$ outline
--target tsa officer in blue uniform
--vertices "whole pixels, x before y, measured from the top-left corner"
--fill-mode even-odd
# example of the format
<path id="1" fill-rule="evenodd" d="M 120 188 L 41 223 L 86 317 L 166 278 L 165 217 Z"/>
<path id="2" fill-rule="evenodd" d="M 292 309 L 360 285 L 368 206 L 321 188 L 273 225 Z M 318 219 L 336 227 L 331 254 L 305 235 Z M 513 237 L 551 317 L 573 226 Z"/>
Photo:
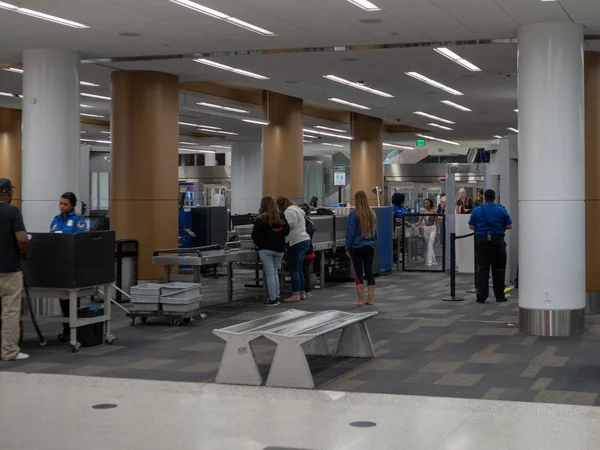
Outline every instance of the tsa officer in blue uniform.
<path id="1" fill-rule="evenodd" d="M 77 215 L 74 210 L 77 203 L 77 198 L 75 194 L 71 192 L 66 192 L 61 196 L 59 204 L 60 214 L 54 218 L 50 226 L 50 233 L 56 233 L 73 234 L 86 232 L 87 230 L 85 219 L 81 216 Z M 70 342 L 70 330 L 69 323 L 63 323 L 63 332 L 59 336 L 60 342 Z M 62 299 L 60 300 L 63 317 L 69 318 L 69 299 Z"/>
<path id="2" fill-rule="evenodd" d="M 475 233 L 475 245 L 477 268 L 477 303 L 483 303 L 487 300 L 489 293 L 489 272 L 491 266 L 494 294 L 497 302 L 505 302 L 505 275 L 507 259 L 505 237 L 506 230 L 512 229 L 512 221 L 506 209 L 495 203 L 496 195 L 495 190 L 487 189 L 484 194 L 484 204 L 474 209 L 469 220 L 469 226 Z"/>
<path id="3" fill-rule="evenodd" d="M 81 216 L 77 215 L 74 210 L 77 203 L 77 198 L 73 192 L 67 192 L 62 195 L 60 199 L 59 206 L 60 214 L 54 218 L 50 226 L 50 233 L 58 233 L 73 234 L 85 232 L 87 231 L 85 219 Z"/>

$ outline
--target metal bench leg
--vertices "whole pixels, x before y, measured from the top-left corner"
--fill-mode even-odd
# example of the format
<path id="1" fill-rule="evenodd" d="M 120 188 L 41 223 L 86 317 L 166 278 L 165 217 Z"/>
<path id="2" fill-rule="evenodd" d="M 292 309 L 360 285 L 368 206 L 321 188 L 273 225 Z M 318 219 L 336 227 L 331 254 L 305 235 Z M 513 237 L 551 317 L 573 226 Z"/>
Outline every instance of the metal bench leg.
<path id="1" fill-rule="evenodd" d="M 255 336 L 236 336 L 225 334 L 216 334 L 227 342 L 219 366 L 216 378 L 216 383 L 221 384 L 234 384 L 260 386 L 263 380 L 256 363 L 250 343 L 251 340 L 255 339 Z"/>
<path id="2" fill-rule="evenodd" d="M 277 344 L 275 355 L 271 367 L 266 384 L 266 386 L 273 387 L 305 388 L 310 389 L 314 388 L 314 383 L 302 344 L 307 341 L 306 339 L 273 337 L 268 337 Z"/>
<path id="3" fill-rule="evenodd" d="M 323 356 L 329 356 L 330 354 L 329 348 L 328 341 L 326 336 L 321 336 L 305 343 L 303 347 L 306 355 Z"/>
<path id="4" fill-rule="evenodd" d="M 373 358 L 375 357 L 375 353 L 367 327 L 365 321 L 355 323 L 343 329 L 337 348 L 336 356 L 344 357 Z"/>

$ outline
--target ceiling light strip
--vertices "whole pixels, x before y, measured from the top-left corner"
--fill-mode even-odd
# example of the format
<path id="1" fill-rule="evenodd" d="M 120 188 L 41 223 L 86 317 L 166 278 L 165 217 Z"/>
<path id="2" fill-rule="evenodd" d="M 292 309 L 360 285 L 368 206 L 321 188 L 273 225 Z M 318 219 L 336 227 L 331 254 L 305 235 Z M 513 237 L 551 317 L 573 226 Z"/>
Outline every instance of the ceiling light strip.
<path id="1" fill-rule="evenodd" d="M 442 47 L 440 48 L 434 48 L 433 50 L 438 53 L 458 64 L 466 68 L 471 71 L 481 71 L 481 69 L 473 64 L 467 60 L 461 57 L 447 48 Z"/>
<path id="2" fill-rule="evenodd" d="M 363 110 L 369 110 L 372 108 L 358 104 L 346 101 L 341 99 L 335 98 L 330 98 L 327 100 L 337 103 Z"/>
<path id="3" fill-rule="evenodd" d="M 394 96 L 385 92 L 368 87 L 363 84 L 356 82 L 350 81 L 334 75 L 327 75 L 323 78 L 345 85 L 358 89 L 377 95 L 383 97 L 389 98 L 393 98 Z"/>
<path id="4" fill-rule="evenodd" d="M 427 125 L 431 126 L 445 130 L 451 131 L 453 130 L 452 128 L 441 125 L 432 122 L 427 124 Z"/>
<path id="5" fill-rule="evenodd" d="M 90 114 L 86 113 L 80 113 L 81 116 L 83 116 L 95 118 L 105 118 L 105 116 L 101 115 Z"/>
<path id="6" fill-rule="evenodd" d="M 326 143 L 322 143 L 322 145 L 336 147 L 342 148 L 345 146 L 338 144 Z"/>
<path id="7" fill-rule="evenodd" d="M 441 142 L 446 143 L 453 145 L 460 145 L 460 144 L 456 142 L 438 138 L 432 136 L 421 134 L 417 134 L 418 137 L 421 137 L 427 139 Z"/>
<path id="8" fill-rule="evenodd" d="M 397 144 L 383 143 L 382 145 L 385 147 L 393 148 L 398 149 L 410 150 L 414 150 L 414 147 L 410 146 L 398 145 Z"/>
<path id="9" fill-rule="evenodd" d="M 271 123 L 268 121 L 253 119 L 242 119 L 243 122 L 265 126 L 269 125 Z"/>
<path id="10" fill-rule="evenodd" d="M 420 111 L 415 111 L 414 114 L 425 117 L 435 120 L 445 123 L 451 124 L 455 124 L 455 122 L 445 119 Z"/>
<path id="11" fill-rule="evenodd" d="M 459 96 L 463 95 L 463 93 L 450 87 L 429 78 L 423 75 L 416 72 L 406 72 L 406 75 L 428 84 L 451 94 Z"/>
<path id="12" fill-rule="evenodd" d="M 518 134 L 519 132 L 519 130 L 515 128 L 511 127 L 508 127 L 507 130 L 511 131 Z"/>
<path id="13" fill-rule="evenodd" d="M 317 125 L 313 127 L 316 128 L 328 131 L 343 133 L 347 133 L 347 131 L 339 129 L 329 127 L 318 125 Z"/>
<path id="14" fill-rule="evenodd" d="M 202 58 L 203 59 L 194 59 L 195 62 L 217 68 L 223 70 L 246 76 L 258 79 L 265 80 L 269 79 L 268 77 L 258 74 L 229 66 L 217 62 Z"/>
<path id="15" fill-rule="evenodd" d="M 339 138 L 342 139 L 351 140 L 355 139 L 352 136 L 335 134 L 316 130 L 308 129 L 303 129 L 304 134 L 305 133 L 309 133 Z"/>
<path id="16" fill-rule="evenodd" d="M 380 11 L 381 9 L 371 2 L 367 0 L 347 0 L 351 3 L 366 11 L 371 12 L 376 11 Z"/>
<path id="17" fill-rule="evenodd" d="M 87 139 L 80 139 L 80 141 L 85 142 L 101 143 L 104 144 L 111 144 L 111 141 L 107 140 L 103 140 Z"/>
<path id="18" fill-rule="evenodd" d="M 231 16 L 211 8 L 206 7 L 190 0 L 169 0 L 173 3 L 193 10 L 209 16 L 229 23 L 264 36 L 275 36 L 275 33 Z"/>
<path id="19" fill-rule="evenodd" d="M 210 103 L 204 102 L 199 102 L 198 105 L 217 109 L 233 112 L 248 114 L 249 112 L 250 111 L 234 108 L 228 107 Z"/>
<path id="20" fill-rule="evenodd" d="M 22 98 L 22 95 L 20 94 L 13 94 L 4 92 L 0 92 L 0 96 L 12 97 L 15 98 Z"/>
<path id="21" fill-rule="evenodd" d="M 493 137 L 497 139 L 503 139 L 503 137 L 499 135 L 494 135 Z"/>
<path id="22" fill-rule="evenodd" d="M 218 134 L 229 135 L 233 135 L 237 136 L 238 134 L 239 133 L 229 132 L 225 131 L 208 129 L 200 128 L 199 131 L 210 134 Z"/>
<path id="23" fill-rule="evenodd" d="M 189 154 L 198 153 L 207 153 L 214 154 L 217 152 L 213 150 L 192 149 L 186 149 L 180 148 L 178 149 L 179 153 Z"/>
<path id="24" fill-rule="evenodd" d="M 74 28 L 90 28 L 89 26 L 62 18 L 54 16 L 30 9 L 26 8 L 22 8 L 5 2 L 0 2 L 0 8 L 15 12 L 36 18 L 56 23 L 62 25 Z"/>
<path id="25" fill-rule="evenodd" d="M 93 94 L 85 93 L 80 93 L 81 96 L 91 98 L 106 100 L 110 101 L 111 99 L 111 97 Z"/>
<path id="26" fill-rule="evenodd" d="M 442 103 L 465 112 L 471 112 L 472 110 L 466 107 L 451 101 L 447 100 L 444 100 L 440 102 Z"/>

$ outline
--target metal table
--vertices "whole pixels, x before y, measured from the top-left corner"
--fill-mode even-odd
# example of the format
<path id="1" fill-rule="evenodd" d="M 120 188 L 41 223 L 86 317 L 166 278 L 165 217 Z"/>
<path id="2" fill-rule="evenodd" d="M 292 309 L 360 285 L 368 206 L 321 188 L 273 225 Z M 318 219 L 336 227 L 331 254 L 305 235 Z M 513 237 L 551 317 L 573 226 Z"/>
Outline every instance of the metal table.
<path id="1" fill-rule="evenodd" d="M 35 287 L 29 288 L 29 293 L 32 298 L 44 298 L 69 299 L 69 315 L 70 341 L 71 349 L 75 354 L 81 346 L 77 339 L 77 329 L 84 326 L 99 323 L 105 323 L 104 332 L 104 341 L 108 344 L 113 344 L 116 338 L 112 335 L 110 330 L 111 310 L 111 302 L 108 295 L 104 295 L 104 315 L 90 318 L 79 318 L 77 313 L 78 305 L 78 298 L 93 295 L 97 292 L 99 286 L 91 286 L 91 287 L 67 289 L 63 288 L 43 288 Z M 103 285 L 103 292 L 108 294 L 111 284 Z"/>

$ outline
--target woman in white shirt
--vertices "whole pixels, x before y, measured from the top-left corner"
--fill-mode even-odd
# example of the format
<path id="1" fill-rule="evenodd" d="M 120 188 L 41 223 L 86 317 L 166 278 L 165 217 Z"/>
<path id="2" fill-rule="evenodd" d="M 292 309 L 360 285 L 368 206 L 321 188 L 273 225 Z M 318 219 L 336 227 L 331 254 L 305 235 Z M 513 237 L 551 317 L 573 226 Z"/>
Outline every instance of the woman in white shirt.
<path id="1" fill-rule="evenodd" d="M 303 271 L 303 265 L 304 257 L 310 247 L 310 237 L 306 231 L 305 213 L 291 200 L 287 197 L 278 197 L 277 202 L 280 211 L 284 212 L 285 217 L 290 227 L 290 233 L 286 238 L 286 242 L 289 246 L 287 253 L 287 263 L 292 285 L 292 296 L 284 300 L 284 302 L 295 302 L 306 299 L 305 288 L 305 281 Z"/>

